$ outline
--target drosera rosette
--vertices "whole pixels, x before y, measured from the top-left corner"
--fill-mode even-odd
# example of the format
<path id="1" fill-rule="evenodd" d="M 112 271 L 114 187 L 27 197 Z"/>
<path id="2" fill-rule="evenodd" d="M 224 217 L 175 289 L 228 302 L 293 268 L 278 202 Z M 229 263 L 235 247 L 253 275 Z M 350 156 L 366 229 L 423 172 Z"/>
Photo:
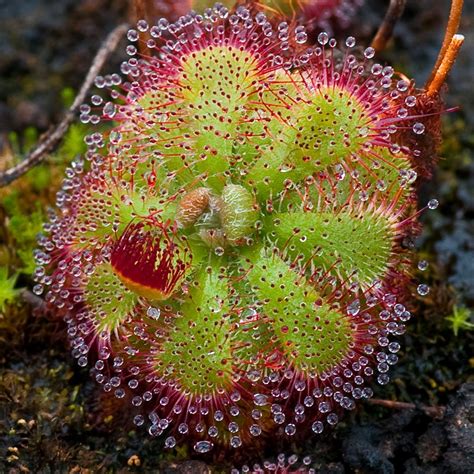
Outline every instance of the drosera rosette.
<path id="1" fill-rule="evenodd" d="M 254 440 L 276 432 L 289 438 L 312 429 L 315 434 L 336 423 L 344 410 L 354 409 L 356 400 L 372 396 L 371 381 L 387 384 L 389 367 L 397 362 L 398 341 L 410 316 L 405 300 L 411 283 L 412 252 L 403 241 L 418 230 L 412 149 L 396 141 L 412 117 L 406 103 L 417 103 L 406 80 L 398 76 L 391 67 L 374 63 L 372 47 L 359 56 L 352 36 L 341 47 L 323 31 L 314 47 L 304 47 L 307 36 L 302 26 L 273 25 L 263 12 L 254 13 L 241 6 L 232 13 L 220 4 L 200 15 L 192 13 L 172 23 L 162 19 L 152 26 L 142 20 L 129 33 L 128 59 L 121 66 L 125 81 L 117 75 L 96 78 L 99 90 L 81 110 L 82 122 L 113 122 L 110 132 L 87 135 L 88 153 L 72 164 L 57 199 L 58 212 L 51 216 L 37 256 L 37 294 L 46 291 L 45 300 L 66 318 L 73 355 L 81 366 L 88 366 L 106 393 L 131 401 L 135 425 L 145 425 L 152 436 L 164 435 L 167 448 L 188 440 L 198 453 L 206 453 L 216 445 L 234 448 L 254 444 Z M 409 127 L 415 138 L 421 134 L 423 116 Z M 140 54 L 137 45 L 146 44 L 147 54 Z"/>

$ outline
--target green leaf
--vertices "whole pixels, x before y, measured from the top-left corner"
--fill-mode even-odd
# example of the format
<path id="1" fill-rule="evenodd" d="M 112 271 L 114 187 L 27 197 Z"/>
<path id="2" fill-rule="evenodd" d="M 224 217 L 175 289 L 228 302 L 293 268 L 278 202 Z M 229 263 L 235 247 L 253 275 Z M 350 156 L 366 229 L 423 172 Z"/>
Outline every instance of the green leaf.
<path id="1" fill-rule="evenodd" d="M 13 274 L 12 276 L 8 277 L 8 268 L 3 265 L 0 269 L 0 311 L 4 312 L 6 304 L 12 302 L 16 297 L 19 291 L 15 289 L 16 282 L 18 277 L 18 273 Z"/>
<path id="2" fill-rule="evenodd" d="M 474 329 L 474 324 L 470 322 L 471 313 L 469 309 L 465 307 L 460 307 L 454 306 L 452 315 L 444 318 L 451 323 L 451 328 L 455 336 L 457 337 L 460 330 L 465 330 L 470 331 Z"/>

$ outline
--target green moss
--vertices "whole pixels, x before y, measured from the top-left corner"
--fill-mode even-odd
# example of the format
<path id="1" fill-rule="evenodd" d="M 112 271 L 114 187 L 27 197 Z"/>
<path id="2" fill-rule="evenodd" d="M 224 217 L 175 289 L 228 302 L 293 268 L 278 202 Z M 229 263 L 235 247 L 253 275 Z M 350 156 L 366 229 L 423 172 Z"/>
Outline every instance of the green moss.
<path id="1" fill-rule="evenodd" d="M 474 323 L 470 322 L 471 316 L 471 312 L 468 308 L 464 307 L 460 307 L 454 306 L 452 315 L 445 318 L 450 324 L 452 331 L 456 338 L 461 330 L 466 331 L 472 331 L 474 328 Z"/>
<path id="2" fill-rule="evenodd" d="M 60 146 L 55 154 L 58 159 L 64 161 L 68 162 L 77 157 L 78 156 L 82 156 L 87 151 L 87 147 L 84 141 L 84 137 L 87 132 L 87 126 L 83 124 L 78 123 L 76 124 L 72 124 L 65 135 Z"/>
<path id="3" fill-rule="evenodd" d="M 37 235 L 42 232 L 45 219 L 45 209 L 53 203 L 55 193 L 62 179 L 64 169 L 72 159 L 84 153 L 86 149 L 84 138 L 86 127 L 82 124 L 72 124 L 66 133 L 58 150 L 48 157 L 45 162 L 31 169 L 21 178 L 12 185 L 4 189 L 0 194 L 1 204 L 8 218 L 4 224 L 11 239 L 11 251 L 17 258 L 10 263 L 23 273 L 32 274 L 36 266 L 33 255 L 33 251 L 37 246 Z M 32 149 L 38 142 L 38 131 L 34 128 L 28 128 L 22 134 L 10 133 L 9 138 L 13 162 L 19 161 L 21 155 L 26 150 Z"/>
<path id="4" fill-rule="evenodd" d="M 21 193 L 14 191 L 2 200 L 2 203 L 10 217 L 7 224 L 8 230 L 15 242 L 15 251 L 21 263 L 21 271 L 28 274 L 32 273 L 36 265 L 33 256 L 33 251 L 37 246 L 37 236 L 42 231 L 45 218 L 40 202 L 36 204 L 36 210 L 30 213 L 22 211 L 20 199 Z"/>
<path id="5" fill-rule="evenodd" d="M 12 303 L 16 298 L 18 294 L 18 290 L 15 287 L 18 276 L 18 273 L 9 276 L 8 268 L 4 267 L 0 267 L 0 312 L 4 312 L 8 303 Z"/>

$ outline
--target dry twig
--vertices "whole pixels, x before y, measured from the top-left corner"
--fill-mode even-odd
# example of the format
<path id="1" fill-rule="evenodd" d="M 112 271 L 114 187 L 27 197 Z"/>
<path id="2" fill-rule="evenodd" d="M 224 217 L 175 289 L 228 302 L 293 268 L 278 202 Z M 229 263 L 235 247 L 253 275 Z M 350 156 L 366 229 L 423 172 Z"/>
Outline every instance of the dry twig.
<path id="1" fill-rule="evenodd" d="M 148 22 L 146 23 L 152 24 L 155 19 L 155 13 L 153 7 L 154 6 L 152 2 L 148 2 L 145 0 L 134 0 L 133 4 L 135 8 L 135 23 L 140 20 L 144 20 Z M 148 31 L 146 32 L 140 32 L 140 40 L 138 44 L 139 51 L 142 55 L 149 56 L 151 55 L 150 50 L 147 45 L 147 42 L 151 37 Z"/>
<path id="2" fill-rule="evenodd" d="M 383 50 L 393 34 L 394 27 L 402 15 L 406 5 L 406 0 L 391 0 L 386 14 L 372 42 L 371 46 L 378 52 Z"/>
<path id="3" fill-rule="evenodd" d="M 465 39 L 463 35 L 456 34 L 452 38 L 439 66 L 435 70 L 435 75 L 427 87 L 427 95 L 432 96 L 438 93 L 445 82 L 448 75 L 452 68 L 459 53 L 459 51 Z"/>
<path id="4" fill-rule="evenodd" d="M 35 148 L 18 164 L 0 174 L 0 187 L 4 187 L 17 179 L 38 164 L 42 162 L 45 157 L 61 140 L 71 124 L 75 119 L 75 115 L 78 109 L 85 99 L 87 94 L 95 79 L 108 57 L 116 48 L 119 42 L 127 30 L 128 26 L 125 23 L 116 27 L 108 36 L 101 46 L 96 55 L 85 79 L 73 103 L 60 123 L 50 132 L 48 132 Z"/>
<path id="5" fill-rule="evenodd" d="M 401 402 L 389 400 L 379 399 L 368 399 L 367 402 L 369 404 L 381 406 L 393 409 L 398 409 L 405 410 L 403 409 L 413 410 L 418 409 L 422 411 L 427 415 L 434 418 L 442 418 L 445 413 L 445 407 L 441 406 L 434 406 L 416 405 L 412 403 Z"/>
<path id="6" fill-rule="evenodd" d="M 436 62 L 430 77 L 426 83 L 425 87 L 427 90 L 434 80 L 438 70 L 440 67 L 453 41 L 454 37 L 458 31 L 460 25 L 464 0 L 452 0 L 450 13 L 442 45 Z"/>

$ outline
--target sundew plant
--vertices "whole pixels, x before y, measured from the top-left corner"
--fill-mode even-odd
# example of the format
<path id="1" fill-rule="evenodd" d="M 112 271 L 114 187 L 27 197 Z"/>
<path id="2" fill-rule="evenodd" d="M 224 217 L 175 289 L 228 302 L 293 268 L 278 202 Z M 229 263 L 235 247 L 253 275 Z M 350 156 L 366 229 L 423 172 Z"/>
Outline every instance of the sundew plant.
<path id="1" fill-rule="evenodd" d="M 70 166 L 36 254 L 35 289 L 66 322 L 73 356 L 81 367 L 87 367 L 105 392 L 130 404 L 134 425 L 146 427 L 151 436 L 163 436 L 168 449 L 182 442 L 190 443 L 199 454 L 218 449 L 235 449 L 275 435 L 289 438 L 312 431 L 317 434 L 336 424 L 345 410 L 354 410 L 357 400 L 373 396 L 372 383 L 386 384 L 400 347 L 396 337 L 404 333 L 416 287 L 412 278 L 412 238 L 418 231 L 415 186 L 426 143 L 434 140 L 425 124 L 427 103 L 439 103 L 436 88 L 429 97 L 402 74 L 376 61 L 374 48 L 360 48 L 352 36 L 340 44 L 323 31 L 312 46 L 302 25 L 271 21 L 264 12 L 239 7 L 231 11 L 218 4 L 201 15 L 190 13 L 172 24 L 162 18 L 153 26 L 142 20 L 128 34 L 127 58 L 118 74 L 96 78 L 97 91 L 81 109 L 81 121 L 102 126 L 85 138 L 89 151 Z M 417 292 L 425 295 L 429 289 L 421 283 Z"/>

